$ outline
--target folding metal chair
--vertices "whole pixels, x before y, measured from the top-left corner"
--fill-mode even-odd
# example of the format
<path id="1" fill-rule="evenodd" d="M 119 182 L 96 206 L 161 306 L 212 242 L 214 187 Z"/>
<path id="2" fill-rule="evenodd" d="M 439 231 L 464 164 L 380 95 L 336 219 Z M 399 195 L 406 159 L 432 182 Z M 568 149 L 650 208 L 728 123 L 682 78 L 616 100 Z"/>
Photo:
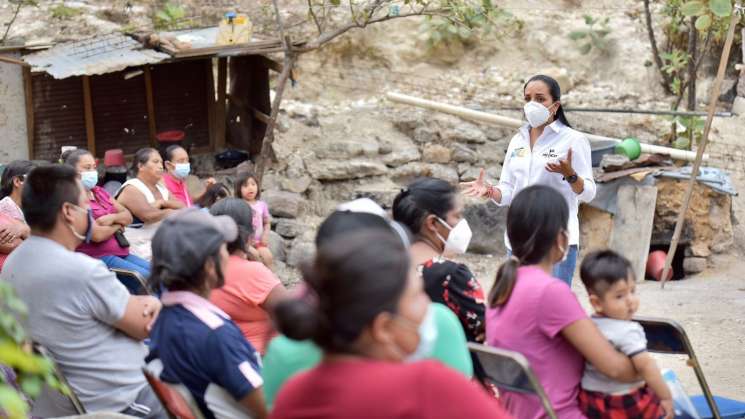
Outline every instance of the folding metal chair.
<path id="1" fill-rule="evenodd" d="M 702 369 L 686 333 L 680 324 L 672 320 L 659 318 L 645 317 L 638 317 L 633 319 L 642 325 L 646 334 L 648 351 L 658 353 L 668 354 L 687 355 L 689 358 L 687 364 L 693 368 L 703 393 L 703 397 L 711 413 L 711 417 L 718 419 L 729 416 L 726 413 L 723 417 L 715 400 L 719 398 L 713 395 L 706 380 Z M 738 403 L 727 399 L 721 399 L 719 404 L 722 405 L 724 401 Z M 699 414 L 706 414 L 698 406 Z M 694 399 L 694 404 L 701 405 L 704 403 L 697 403 Z"/>
<path id="2" fill-rule="evenodd" d="M 133 295 L 155 295 L 147 281 L 139 272 L 131 270 L 119 268 L 110 268 L 110 271 L 115 273 L 117 277 L 128 289 Z"/>
<path id="3" fill-rule="evenodd" d="M 35 352 L 49 360 L 53 366 L 53 373 L 59 382 L 68 388 L 69 392 L 66 396 L 77 414 L 81 415 L 87 413 L 83 405 L 62 373 L 53 357 L 43 345 L 33 342 L 32 346 Z"/>
<path id="4" fill-rule="evenodd" d="M 176 390 L 158 378 L 146 368 L 141 369 L 149 384 L 164 407 L 171 419 L 199 419 L 202 415 L 195 414 L 186 399 Z"/>
<path id="5" fill-rule="evenodd" d="M 469 342 L 468 347 L 481 363 L 488 379 L 492 381 L 498 389 L 513 392 L 534 395 L 538 397 L 548 417 L 552 419 L 558 418 L 541 384 L 531 368 L 526 358 L 520 353 Z"/>

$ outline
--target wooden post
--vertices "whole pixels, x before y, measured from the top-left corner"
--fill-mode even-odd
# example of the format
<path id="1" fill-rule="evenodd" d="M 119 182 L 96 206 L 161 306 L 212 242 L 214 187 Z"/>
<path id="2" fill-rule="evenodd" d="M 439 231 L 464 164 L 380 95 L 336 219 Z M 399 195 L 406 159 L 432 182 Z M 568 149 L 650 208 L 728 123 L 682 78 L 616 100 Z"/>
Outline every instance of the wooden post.
<path id="1" fill-rule="evenodd" d="M 151 147 L 157 148 L 156 136 L 157 132 L 153 90 L 151 70 L 149 65 L 145 65 L 144 68 L 145 91 L 146 95 L 146 101 L 148 121 L 149 138 Z"/>
<path id="2" fill-rule="evenodd" d="M 216 107 L 215 88 L 214 84 L 213 63 L 212 58 L 208 58 L 205 62 L 206 80 L 207 86 L 207 102 L 208 124 L 209 144 L 209 148 L 212 152 L 215 149 L 216 137 L 215 127 L 216 119 L 215 111 Z"/>
<path id="3" fill-rule="evenodd" d="M 96 154 L 95 132 L 91 93 L 90 82 L 90 77 L 86 75 L 82 76 L 83 89 L 84 109 L 87 143 L 87 149 L 95 158 Z"/>
<path id="4" fill-rule="evenodd" d="M 218 60 L 217 102 L 216 104 L 215 121 L 216 130 L 215 141 L 215 148 L 219 150 L 225 148 L 226 142 L 226 107 L 227 73 L 227 58 L 221 56 Z"/>
<path id="5" fill-rule="evenodd" d="M 30 67 L 23 67 L 22 71 L 24 83 L 25 103 L 26 115 L 27 137 L 28 156 L 29 160 L 33 160 L 35 156 L 34 155 L 35 119 L 34 121 L 33 95 L 33 85 Z"/>
<path id="6" fill-rule="evenodd" d="M 686 192 L 684 196 L 683 205 L 678 217 L 663 271 L 661 278 L 661 287 L 664 288 L 671 265 L 674 258 L 685 221 L 685 217 L 689 207 L 693 191 L 702 161 L 705 149 L 707 144 L 716 107 L 719 98 L 728 60 L 733 42 L 736 25 L 739 19 L 738 10 L 740 6 L 740 1 L 738 0 L 730 18 L 728 33 L 722 53 L 716 78 L 709 96 L 709 100 L 708 113 L 702 139 L 697 151 L 690 178 Z M 716 418 L 719 412 L 714 412 Z"/>

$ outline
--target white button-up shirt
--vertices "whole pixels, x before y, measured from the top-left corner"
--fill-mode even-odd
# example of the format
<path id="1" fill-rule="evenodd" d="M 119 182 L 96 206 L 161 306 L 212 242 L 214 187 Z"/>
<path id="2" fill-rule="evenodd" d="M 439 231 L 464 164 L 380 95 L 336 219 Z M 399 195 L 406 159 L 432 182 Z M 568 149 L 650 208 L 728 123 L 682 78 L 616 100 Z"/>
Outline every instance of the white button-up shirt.
<path id="1" fill-rule="evenodd" d="M 569 245 L 579 245 L 579 229 L 578 212 L 579 202 L 588 202 L 595 198 L 596 186 L 592 172 L 591 149 L 587 138 L 581 133 L 565 125 L 558 120 L 546 127 L 531 151 L 529 127 L 526 123 L 509 143 L 498 187 L 502 196 L 499 206 L 509 206 L 518 192 L 527 187 L 536 184 L 550 186 L 556 190 L 565 198 L 569 208 Z M 546 168 L 547 163 L 556 162 L 567 157 L 568 148 L 572 148 L 572 168 L 584 181 L 584 188 L 581 194 L 576 194 L 561 174 L 549 172 Z M 505 244 L 511 249 L 510 244 L 505 234 Z"/>

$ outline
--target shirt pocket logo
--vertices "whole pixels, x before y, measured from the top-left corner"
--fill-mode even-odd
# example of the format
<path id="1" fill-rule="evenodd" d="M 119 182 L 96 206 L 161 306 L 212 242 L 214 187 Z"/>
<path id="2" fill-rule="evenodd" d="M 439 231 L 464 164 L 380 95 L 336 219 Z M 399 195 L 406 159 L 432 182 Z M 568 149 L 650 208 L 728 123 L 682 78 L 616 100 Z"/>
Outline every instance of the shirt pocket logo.
<path id="1" fill-rule="evenodd" d="M 511 157 L 524 157 L 528 155 L 528 151 L 526 147 L 521 147 L 514 149 L 511 155 Z"/>

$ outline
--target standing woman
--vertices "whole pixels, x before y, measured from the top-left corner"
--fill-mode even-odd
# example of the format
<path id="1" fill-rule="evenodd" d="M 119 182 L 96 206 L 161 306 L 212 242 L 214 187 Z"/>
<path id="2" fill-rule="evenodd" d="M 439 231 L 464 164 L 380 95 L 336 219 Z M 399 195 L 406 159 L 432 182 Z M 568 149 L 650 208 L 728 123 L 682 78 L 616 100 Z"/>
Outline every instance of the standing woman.
<path id="1" fill-rule="evenodd" d="M 566 118 L 560 99 L 561 95 L 560 86 L 553 78 L 543 75 L 537 75 L 530 78 L 524 87 L 524 113 L 528 121 L 511 140 L 508 147 L 499 183 L 494 186 L 485 181 L 483 168 L 477 181 L 462 184 L 468 196 L 489 198 L 500 206 L 509 206 L 517 193 L 530 185 L 545 185 L 554 188 L 565 198 L 569 208 L 569 250 L 565 258 L 555 266 L 553 274 L 571 286 L 576 264 L 579 242 L 578 206 L 580 202 L 590 202 L 596 195 L 596 186 L 592 175 L 591 150 L 587 138 L 581 133 L 573 129 Z M 505 233 L 505 243 L 511 254 L 512 247 Z"/>

